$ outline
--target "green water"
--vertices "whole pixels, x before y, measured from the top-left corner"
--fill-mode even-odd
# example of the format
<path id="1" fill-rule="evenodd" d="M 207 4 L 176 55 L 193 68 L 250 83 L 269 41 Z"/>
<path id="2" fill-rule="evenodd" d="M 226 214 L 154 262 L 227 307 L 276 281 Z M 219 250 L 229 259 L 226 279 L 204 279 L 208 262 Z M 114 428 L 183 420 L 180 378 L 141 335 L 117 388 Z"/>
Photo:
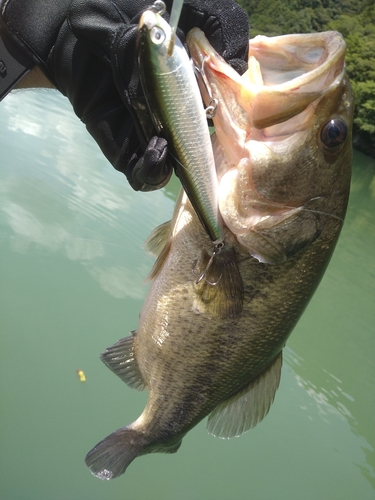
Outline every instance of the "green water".
<path id="1" fill-rule="evenodd" d="M 65 99 L 57 94 L 28 92 L 9 96 L 0 104 L 0 332 L 0 500 L 169 500 L 333 500 L 370 500 L 375 498 L 375 300 L 375 161 L 355 153 L 352 191 L 347 219 L 336 251 L 322 283 L 287 344 L 281 385 L 269 415 L 258 427 L 239 438 L 222 441 L 206 434 L 204 421 L 187 435 L 177 455 L 154 454 L 136 459 L 123 477 L 106 483 L 93 477 L 82 462 L 87 451 L 107 434 L 139 417 L 147 395 L 128 388 L 99 361 L 99 353 L 135 328 L 147 287 L 143 282 L 153 262 L 140 247 L 152 228 L 170 217 L 179 186 L 175 179 L 161 192 L 141 194 L 133 192 L 122 175 L 111 169 Z M 83 369 L 87 377 L 85 384 L 78 380 L 76 369 Z"/>

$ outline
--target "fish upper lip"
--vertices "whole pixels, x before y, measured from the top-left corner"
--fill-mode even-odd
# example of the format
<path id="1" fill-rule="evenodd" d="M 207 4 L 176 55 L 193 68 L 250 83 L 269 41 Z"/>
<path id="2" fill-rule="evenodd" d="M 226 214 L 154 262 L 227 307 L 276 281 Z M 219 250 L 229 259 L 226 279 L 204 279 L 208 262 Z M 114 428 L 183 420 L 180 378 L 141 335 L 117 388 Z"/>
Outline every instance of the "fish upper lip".
<path id="1" fill-rule="evenodd" d="M 251 40 L 249 47 L 249 55 L 253 55 L 257 60 L 261 59 L 257 55 L 261 49 L 272 50 L 274 46 L 280 54 L 284 46 L 281 42 L 285 42 L 285 46 L 296 45 L 295 55 L 295 59 L 299 60 L 301 68 L 305 67 L 308 69 L 309 65 L 313 65 L 313 60 L 308 61 L 308 53 L 314 51 L 310 48 L 316 44 L 316 49 L 322 48 L 322 56 L 315 63 L 317 67 L 310 69 L 300 75 L 290 79 L 284 83 L 273 85 L 264 85 L 269 89 L 273 88 L 279 91 L 294 91 L 298 92 L 302 87 L 305 92 L 307 84 L 316 82 L 319 88 L 319 83 L 325 86 L 328 92 L 330 87 L 324 77 L 337 65 L 341 70 L 334 73 L 331 77 L 330 85 L 334 85 L 336 81 L 341 79 L 344 71 L 345 71 L 344 60 L 346 45 L 343 38 L 338 32 L 331 31 L 321 33 L 304 35 L 286 35 L 278 37 L 270 38 L 260 35 Z M 305 46 L 305 52 L 303 48 L 297 45 L 299 39 L 303 37 L 307 40 L 311 40 L 310 45 Z M 291 52 L 287 53 L 286 48 L 283 52 L 290 56 Z M 262 69 L 264 67 L 261 62 Z"/>

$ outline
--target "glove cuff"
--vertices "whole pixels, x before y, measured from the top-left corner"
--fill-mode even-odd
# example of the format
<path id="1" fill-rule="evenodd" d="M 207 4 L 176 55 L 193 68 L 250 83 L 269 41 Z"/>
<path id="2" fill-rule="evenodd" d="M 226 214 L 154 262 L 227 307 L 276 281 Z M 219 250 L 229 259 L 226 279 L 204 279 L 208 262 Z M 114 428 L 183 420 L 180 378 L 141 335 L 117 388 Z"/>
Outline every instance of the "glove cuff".
<path id="1" fill-rule="evenodd" d="M 46 64 L 48 56 L 55 43 L 61 27 L 66 17 L 66 14 L 72 0 L 0 0 L 0 25 L 1 37 L 3 41 L 3 50 L 12 54 L 12 58 L 20 61 L 29 60 L 28 67 L 32 67 L 33 64 L 38 64 L 51 82 L 55 84 L 54 77 L 49 70 Z M 7 92 L 12 88 L 27 70 L 25 70 L 14 82 Z"/>

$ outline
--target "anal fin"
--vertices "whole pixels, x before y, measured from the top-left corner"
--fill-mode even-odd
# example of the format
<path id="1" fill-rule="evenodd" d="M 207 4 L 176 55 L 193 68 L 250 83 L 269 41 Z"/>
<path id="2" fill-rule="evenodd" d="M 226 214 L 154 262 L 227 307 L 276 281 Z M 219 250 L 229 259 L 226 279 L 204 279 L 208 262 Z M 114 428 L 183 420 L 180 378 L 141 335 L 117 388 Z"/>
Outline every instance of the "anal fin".
<path id="1" fill-rule="evenodd" d="M 143 379 L 136 360 L 134 350 L 134 340 L 136 332 L 132 332 L 131 336 L 121 339 L 116 343 L 104 351 L 100 356 L 101 359 L 105 365 L 125 382 L 130 387 L 139 390 L 145 390 L 146 385 Z"/>
<path id="2" fill-rule="evenodd" d="M 217 406 L 209 416 L 207 424 L 207 431 L 214 436 L 221 438 L 230 438 L 240 436 L 241 434 L 254 427 L 266 416 L 274 400 L 275 394 L 278 388 L 281 374 L 282 358 L 282 352 L 280 352 L 269 367 L 255 380 L 246 387 Z"/>

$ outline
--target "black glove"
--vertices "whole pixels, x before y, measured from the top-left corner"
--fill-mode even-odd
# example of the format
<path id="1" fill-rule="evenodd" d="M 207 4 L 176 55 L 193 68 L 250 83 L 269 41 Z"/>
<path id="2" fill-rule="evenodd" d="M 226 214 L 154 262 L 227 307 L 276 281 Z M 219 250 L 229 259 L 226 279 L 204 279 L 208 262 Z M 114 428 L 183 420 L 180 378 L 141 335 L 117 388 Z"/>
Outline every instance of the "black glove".
<path id="1" fill-rule="evenodd" d="M 133 188 L 137 190 L 150 190 L 164 186 L 171 175 L 171 167 L 167 161 L 167 143 L 163 138 L 149 137 L 137 110 L 142 108 L 142 92 L 139 80 L 136 50 L 137 27 L 141 13 L 154 2 L 147 0 L 0 0 L 1 14 L 1 26 L 34 60 L 58 89 L 69 98 L 75 111 L 99 145 L 105 155 L 115 168 L 124 172 Z M 241 74 L 247 67 L 246 59 L 248 47 L 249 29 L 247 16 L 241 8 L 231 0 L 185 0 L 178 28 L 185 34 L 194 26 L 202 28 L 213 47 Z M 165 0 L 167 11 L 171 9 L 172 0 Z"/>

